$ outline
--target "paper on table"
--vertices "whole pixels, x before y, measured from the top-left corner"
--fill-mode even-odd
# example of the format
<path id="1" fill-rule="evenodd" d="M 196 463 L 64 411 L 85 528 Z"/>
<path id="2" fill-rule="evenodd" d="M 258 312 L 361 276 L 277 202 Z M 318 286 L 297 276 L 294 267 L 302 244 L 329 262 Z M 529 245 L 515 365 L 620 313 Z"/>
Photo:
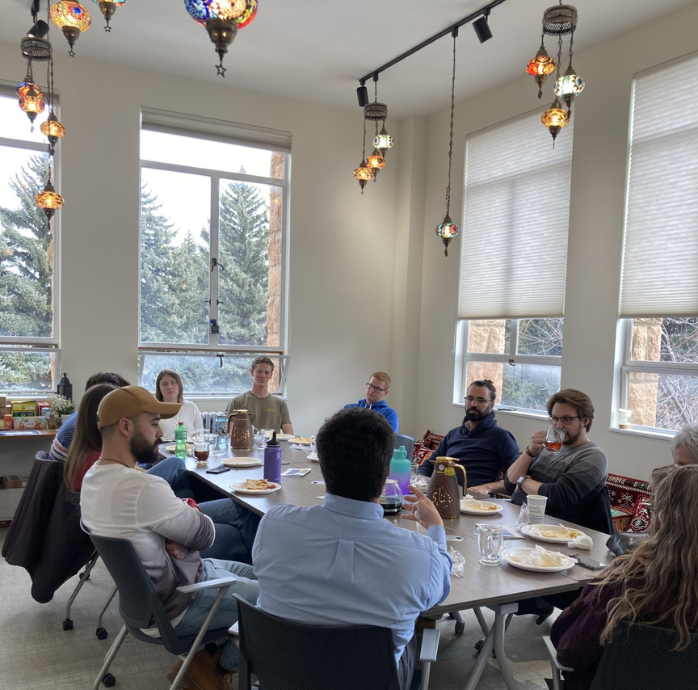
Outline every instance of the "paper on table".
<path id="1" fill-rule="evenodd" d="M 311 472 L 311 468 L 289 468 L 282 473 L 281 476 L 303 476 Z"/>
<path id="2" fill-rule="evenodd" d="M 539 567 L 554 567 L 564 565 L 570 558 L 558 552 L 549 551 L 538 545 L 526 553 L 521 553 L 511 559 L 518 562 Z"/>
<path id="3" fill-rule="evenodd" d="M 568 547 L 578 549 L 591 550 L 593 543 L 592 539 L 589 535 L 583 534 L 568 542 L 567 543 Z"/>

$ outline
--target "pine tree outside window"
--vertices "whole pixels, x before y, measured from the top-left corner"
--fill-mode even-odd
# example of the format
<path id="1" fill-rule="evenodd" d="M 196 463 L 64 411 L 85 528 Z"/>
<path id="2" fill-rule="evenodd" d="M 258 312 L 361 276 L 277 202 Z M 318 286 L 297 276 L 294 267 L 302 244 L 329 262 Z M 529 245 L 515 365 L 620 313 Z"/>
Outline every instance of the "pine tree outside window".
<path id="1" fill-rule="evenodd" d="M 181 375 L 187 395 L 229 395 L 249 389 L 249 370 L 252 359 L 263 352 L 278 362 L 271 391 L 282 394 L 288 358 L 284 353 L 285 333 L 285 224 L 288 195 L 290 136 L 273 132 L 269 146 L 267 130 L 260 132 L 244 126 L 201 119 L 194 121 L 159 111 L 144 111 L 141 134 L 140 307 L 140 384 L 154 390 L 157 373 L 164 368 L 173 368 Z"/>
<path id="2" fill-rule="evenodd" d="M 52 231 L 42 210 L 35 205 L 34 197 L 45 185 L 48 159 L 46 139 L 39 130 L 48 113 L 48 109 L 35 120 L 33 133 L 27 116 L 19 110 L 13 90 L 4 90 L 0 86 L 0 121 L 4 125 L 0 140 L 0 392 L 12 394 L 34 394 L 55 389 L 59 367 L 57 269 L 54 265 L 54 256 L 58 255 L 57 247 L 60 213 L 54 216 Z M 54 174 L 59 172 L 58 152 Z"/>

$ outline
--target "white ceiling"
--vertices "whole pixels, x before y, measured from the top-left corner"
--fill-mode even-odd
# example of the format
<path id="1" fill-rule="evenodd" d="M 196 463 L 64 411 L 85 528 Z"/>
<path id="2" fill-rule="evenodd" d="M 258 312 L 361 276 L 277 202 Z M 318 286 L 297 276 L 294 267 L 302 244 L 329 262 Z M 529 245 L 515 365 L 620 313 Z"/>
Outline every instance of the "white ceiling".
<path id="1" fill-rule="evenodd" d="M 217 77 L 214 65 L 218 59 L 205 30 L 186 13 L 183 0 L 130 0 L 114 14 L 111 34 L 103 32 L 104 20 L 95 2 L 84 2 L 92 16 L 92 27 L 76 42 L 77 61 L 85 57 L 213 82 L 223 88 L 233 86 L 301 100 L 357 108 L 356 93 L 358 78 L 485 5 L 487 0 L 309 0 L 260 0 L 257 19 L 239 32 L 225 59 L 226 79 Z M 518 77 L 538 48 L 542 13 L 552 0 L 509 0 L 492 11 L 489 24 L 495 37 L 481 46 L 469 26 L 461 28 L 457 44 L 458 57 L 457 102 Z M 449 106 L 452 39 L 445 37 L 380 75 L 379 100 L 388 104 L 391 117 L 431 114 Z M 577 0 L 579 19 L 574 49 L 581 49 L 688 5 L 696 0 Z M 30 0 L 0 0 L 0 41 L 18 44 L 31 25 Z M 59 30 L 52 26 L 51 39 L 56 49 L 67 52 L 67 44 Z M 46 18 L 46 0 L 41 0 L 41 17 Z M 56 73 L 56 83 L 60 89 L 60 70 Z"/>

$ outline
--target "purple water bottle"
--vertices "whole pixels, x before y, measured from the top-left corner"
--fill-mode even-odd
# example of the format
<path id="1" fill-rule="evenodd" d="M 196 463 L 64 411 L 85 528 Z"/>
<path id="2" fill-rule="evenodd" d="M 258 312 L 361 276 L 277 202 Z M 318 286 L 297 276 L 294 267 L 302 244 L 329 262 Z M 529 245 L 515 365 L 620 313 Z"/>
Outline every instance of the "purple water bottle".
<path id="1" fill-rule="evenodd" d="M 267 442 L 264 453 L 264 479 L 271 482 L 280 483 L 281 477 L 281 449 L 280 444 L 276 437 L 275 430 L 271 439 Z"/>

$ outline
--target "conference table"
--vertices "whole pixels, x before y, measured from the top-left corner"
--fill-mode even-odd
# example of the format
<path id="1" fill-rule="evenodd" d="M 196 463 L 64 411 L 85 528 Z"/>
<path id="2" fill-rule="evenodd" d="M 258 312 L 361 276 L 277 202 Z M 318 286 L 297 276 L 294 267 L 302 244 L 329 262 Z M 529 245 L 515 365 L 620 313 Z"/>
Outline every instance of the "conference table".
<path id="1" fill-rule="evenodd" d="M 460 578 L 452 576 L 450 593 L 446 600 L 424 613 L 428 617 L 438 617 L 443 614 L 473 609 L 486 635 L 485 642 L 464 690 L 474 690 L 494 649 L 503 679 L 508 690 L 518 690 L 504 647 L 505 623 L 507 617 L 517 611 L 519 600 L 576 590 L 595 577 L 596 572 L 577 565 L 560 573 L 545 573 L 524 571 L 503 562 L 498 567 L 479 564 L 476 530 L 478 522 L 505 525 L 513 533 L 519 508 L 505 499 L 488 499 L 501 505 L 503 512 L 493 515 L 462 515 L 458 518 L 444 521 L 448 544 L 465 556 L 464 575 Z M 197 464 L 191 457 L 186 460 L 190 476 L 238 502 L 256 514 L 263 515 L 276 504 L 289 504 L 306 507 L 320 504 L 326 491 L 319 464 L 307 458 L 308 449 L 292 448 L 285 440 L 282 444 L 282 472 L 289 468 L 310 468 L 310 472 L 303 476 L 281 476 L 281 490 L 269 494 L 255 495 L 236 493 L 233 484 L 263 477 L 263 466 L 239 468 L 220 474 L 210 474 L 205 471 L 217 467 L 222 459 L 231 457 L 263 460 L 263 451 L 260 447 L 249 451 L 221 451 L 211 454 L 207 466 Z M 581 553 L 601 562 L 609 563 L 613 556 L 605 545 L 609 535 L 585 528 L 580 528 L 593 539 L 593 549 Z M 394 516 L 384 518 L 406 529 L 425 532 L 417 523 Z M 504 542 L 504 547 L 533 547 L 537 542 L 528 537 Z M 479 607 L 486 607 L 494 612 L 494 622 L 488 628 Z M 568 555 L 578 553 L 564 544 L 542 545 Z M 573 524 L 545 516 L 544 523 L 578 527 Z"/>

